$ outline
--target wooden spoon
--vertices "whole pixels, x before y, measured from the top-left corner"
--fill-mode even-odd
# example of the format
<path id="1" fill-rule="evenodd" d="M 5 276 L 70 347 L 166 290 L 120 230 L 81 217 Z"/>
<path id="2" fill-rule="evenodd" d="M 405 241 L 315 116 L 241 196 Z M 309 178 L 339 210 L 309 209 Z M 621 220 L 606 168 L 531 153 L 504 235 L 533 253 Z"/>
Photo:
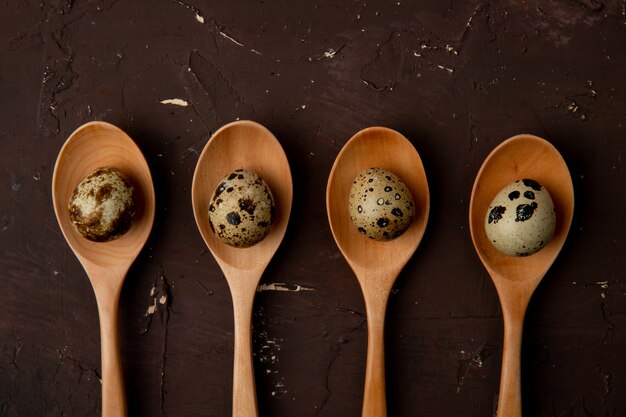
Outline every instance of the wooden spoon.
<path id="1" fill-rule="evenodd" d="M 195 170 L 192 186 L 192 200 L 195 219 L 201 235 L 223 272 L 229 285 L 233 300 L 235 334 L 234 339 L 234 367 L 232 416 L 237 417 L 258 417 L 251 343 L 251 322 L 254 297 L 261 276 L 281 242 L 286 230 L 292 203 L 292 178 L 287 158 L 280 144 L 270 131 L 261 125 L 251 121 L 238 121 L 223 126 L 211 137 L 201 154 Z M 262 241 L 248 248 L 236 248 L 223 243 L 211 230 L 208 217 L 210 200 L 219 183 L 226 175 L 239 168 L 247 169 L 256 173 L 269 185 L 275 201 L 275 219 L 271 231 Z"/>
<path id="2" fill-rule="evenodd" d="M 571 224 L 574 205 L 574 195 L 571 177 L 565 162 L 557 150 L 547 141 L 535 136 L 524 134 L 508 139 L 494 149 L 484 162 L 476 178 L 471 196 L 469 217 L 472 240 L 480 258 L 492 278 L 498 292 L 502 308 L 504 324 L 504 335 L 503 358 L 497 417 L 522 417 L 520 356 L 524 316 L 532 294 L 562 248 Z M 503 187 L 516 180 L 525 178 L 534 179 L 546 188 L 554 203 L 557 224 L 554 236 L 546 246 L 538 252 L 528 257 L 513 257 L 502 254 L 489 241 L 484 228 L 485 217 L 490 204 L 495 196 Z"/>
<path id="3" fill-rule="evenodd" d="M 362 417 L 383 417 L 387 415 L 386 401 L 384 357 L 384 326 L 387 301 L 395 280 L 417 248 L 423 236 L 429 215 L 430 199 L 428 184 L 420 157 L 410 142 L 398 132 L 384 127 L 370 127 L 355 134 L 345 145 L 334 162 L 327 185 L 326 199 L 329 222 L 336 243 L 357 277 L 364 296 L 368 325 L 368 345 L 364 399 L 362 411 Z M 372 167 L 387 169 L 400 177 L 405 183 L 413 196 L 416 209 L 416 217 L 406 231 L 399 237 L 391 241 L 380 242 L 369 239 L 360 234 L 352 222 L 348 211 L 350 190 L 354 180 L 361 171 Z"/>
<path id="4" fill-rule="evenodd" d="M 117 127 L 108 123 L 95 121 L 85 124 L 72 133 L 61 149 L 54 168 L 52 190 L 55 213 L 64 236 L 88 275 L 96 296 L 100 323 L 102 374 L 102 417 L 126 416 L 127 412 L 119 344 L 118 311 L 119 297 L 124 279 L 131 265 L 146 242 L 153 224 L 155 209 L 155 200 L 152 179 L 147 163 L 139 149 L 130 137 Z M 130 230 L 118 239 L 108 242 L 92 242 L 81 236 L 70 223 L 68 204 L 74 190 L 83 178 L 97 167 L 110 166 L 119 169 L 135 187 L 136 218 Z"/>

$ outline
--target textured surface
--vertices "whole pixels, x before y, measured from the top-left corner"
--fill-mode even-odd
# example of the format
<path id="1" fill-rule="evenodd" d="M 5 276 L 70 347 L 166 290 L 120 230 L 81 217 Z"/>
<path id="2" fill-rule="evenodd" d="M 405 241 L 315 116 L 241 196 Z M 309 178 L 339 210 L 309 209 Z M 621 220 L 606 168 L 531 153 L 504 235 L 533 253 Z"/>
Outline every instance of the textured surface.
<path id="1" fill-rule="evenodd" d="M 397 175 L 384 169 L 373 167 L 362 171 L 354 180 L 350 190 L 349 207 L 349 212 L 351 220 L 360 233 L 371 239 L 382 241 L 387 241 L 399 237 L 409 226 L 415 214 L 415 209 L 412 195 L 403 182 Z"/>
<path id="2" fill-rule="evenodd" d="M 95 241 L 109 241 L 119 237 L 128 231 L 133 222 L 135 213 L 134 196 L 134 187 L 117 168 L 109 167 L 101 167 L 90 173 L 80 182 L 74 191 L 69 202 L 69 217 L 76 230 L 87 239 Z"/>
<path id="3" fill-rule="evenodd" d="M 494 198 L 485 214 L 484 228 L 489 240 L 500 251 L 510 256 L 528 256 L 543 248 L 553 236 L 556 226 L 556 217 L 555 208 L 549 192 L 536 181 L 526 179 L 524 180 L 517 180 L 504 187 Z M 572 216 L 570 211 L 567 216 Z"/>
<path id="4" fill-rule="evenodd" d="M 257 243 L 267 236 L 273 223 L 274 203 L 272 194 L 267 184 L 258 174 L 244 169 L 237 169 L 222 180 L 213 194 L 207 215 L 209 216 L 211 229 L 221 240 L 230 245 L 237 247 L 249 247 Z"/>
<path id="5" fill-rule="evenodd" d="M 196 229 L 190 202 L 191 180 L 198 154 L 214 130 L 239 117 L 262 122 L 279 138 L 291 162 L 295 190 L 292 220 L 284 242 L 267 271 L 256 302 L 254 345 L 261 416 L 359 416 L 362 396 L 366 345 L 363 305 L 358 284 L 336 248 L 327 224 L 323 195 L 332 162 L 347 138 L 370 124 L 392 127 L 410 138 L 425 163 L 433 204 L 426 236 L 397 283 L 389 305 L 387 335 L 389 415 L 490 416 L 496 403 L 501 355 L 502 322 L 497 295 L 472 246 L 467 225 L 468 200 L 475 175 L 487 154 L 506 137 L 527 131 L 550 140 L 562 153 L 572 172 L 577 200 L 573 227 L 564 250 L 536 292 L 528 311 L 523 357 L 525 413 L 530 416 L 626 416 L 626 265 L 625 258 L 626 120 L 626 17 L 624 1 L 573 0 L 481 2 L 336 2 L 64 1 L 4 3 L 0 21 L 0 276 L 5 286 L 0 311 L 0 416 L 98 415 L 100 405 L 99 350 L 96 304 L 88 281 L 62 236 L 53 213 L 50 191 L 53 163 L 67 135 L 87 120 L 102 119 L 118 125 L 138 142 L 151 166 L 159 207 L 152 236 L 126 280 L 120 304 L 122 349 L 130 415 L 230 416 L 232 350 L 232 307 L 227 285 Z"/>

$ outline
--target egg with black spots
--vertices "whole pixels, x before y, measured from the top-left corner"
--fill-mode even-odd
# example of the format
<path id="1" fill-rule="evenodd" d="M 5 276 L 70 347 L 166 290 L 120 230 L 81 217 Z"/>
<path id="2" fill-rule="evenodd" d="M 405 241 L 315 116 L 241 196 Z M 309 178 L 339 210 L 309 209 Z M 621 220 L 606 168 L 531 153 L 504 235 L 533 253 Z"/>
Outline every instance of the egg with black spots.
<path id="1" fill-rule="evenodd" d="M 243 169 L 237 169 L 222 179 L 214 192 L 210 202 L 208 215 L 211 228 L 218 238 L 228 245 L 240 248 L 250 247 L 264 239 L 268 234 L 274 221 L 274 212 L 275 208 L 274 201 L 270 188 L 264 180 L 254 172 Z"/>
<path id="2" fill-rule="evenodd" d="M 413 197 L 405 183 L 396 175 L 389 171 L 381 168 L 369 168 L 359 173 L 354 180 L 350 191 L 349 202 L 349 213 L 352 221 L 358 232 L 368 238 L 379 241 L 388 241 L 398 237 L 407 230 L 415 215 L 415 207 Z"/>
<path id="3" fill-rule="evenodd" d="M 135 214 L 134 187 L 121 171 L 113 167 L 100 167 L 93 171 L 83 178 L 74 191 L 68 204 L 70 222 L 78 233 L 89 240 L 97 242 L 106 242 L 119 238 L 129 230 L 134 221 Z"/>
<path id="4" fill-rule="evenodd" d="M 531 179 L 522 179 L 513 182 L 504 187 L 496 196 L 491 203 L 485 217 L 485 231 L 491 243 L 501 252 L 510 256 L 527 256 L 537 252 L 545 246 L 553 236 L 556 226 L 556 216 L 553 202 L 549 193 L 539 182 Z"/>

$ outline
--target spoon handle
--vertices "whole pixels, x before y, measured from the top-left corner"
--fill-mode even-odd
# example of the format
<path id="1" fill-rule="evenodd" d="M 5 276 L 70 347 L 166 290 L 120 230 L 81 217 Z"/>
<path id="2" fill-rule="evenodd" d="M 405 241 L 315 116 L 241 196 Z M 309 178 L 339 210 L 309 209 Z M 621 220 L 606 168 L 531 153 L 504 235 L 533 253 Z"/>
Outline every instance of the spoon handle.
<path id="1" fill-rule="evenodd" d="M 497 413 L 497 417 L 522 417 L 521 373 L 521 349 L 523 328 L 525 308 L 511 313 L 504 312 L 504 335 L 503 354 L 501 376 Z"/>
<path id="2" fill-rule="evenodd" d="M 254 298 L 257 286 L 249 285 L 240 285 L 231 287 L 231 292 L 233 300 L 234 316 L 234 358 L 233 381 L 233 394 L 232 417 L 258 417 L 257 403 L 252 355 L 251 330 L 251 323 Z"/>
<path id="3" fill-rule="evenodd" d="M 119 302 L 119 291 L 105 291 L 103 287 L 100 291 L 96 291 L 100 325 L 102 373 L 102 417 L 127 417 L 127 412 L 126 401 L 121 360 L 119 338 L 118 308 Z"/>
<path id="4" fill-rule="evenodd" d="M 362 413 L 362 417 L 387 417 L 386 400 L 385 371 L 384 338 L 384 329 L 386 308 L 388 295 L 376 294 L 366 298 L 366 305 L 368 329 L 368 343 L 366 373 Z"/>

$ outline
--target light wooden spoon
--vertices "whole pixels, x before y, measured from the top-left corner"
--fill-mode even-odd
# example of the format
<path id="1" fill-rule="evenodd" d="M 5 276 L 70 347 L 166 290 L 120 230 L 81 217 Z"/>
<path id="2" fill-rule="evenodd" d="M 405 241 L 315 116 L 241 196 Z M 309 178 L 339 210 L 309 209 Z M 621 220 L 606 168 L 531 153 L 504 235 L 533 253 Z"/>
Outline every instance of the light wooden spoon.
<path id="1" fill-rule="evenodd" d="M 286 230 L 292 203 L 292 178 L 287 158 L 280 144 L 270 131 L 261 125 L 251 121 L 238 121 L 223 126 L 211 137 L 201 154 L 195 170 L 192 186 L 192 200 L 195 219 L 201 235 L 223 272 L 230 288 L 233 300 L 234 318 L 234 363 L 232 416 L 237 417 L 258 417 L 251 343 L 251 321 L 254 297 L 260 279 L 282 240 Z M 262 241 L 248 248 L 235 248 L 224 243 L 211 231 L 208 216 L 211 197 L 219 183 L 226 175 L 239 168 L 247 169 L 256 173 L 268 184 L 275 200 L 275 220 L 270 232 Z"/>
<path id="2" fill-rule="evenodd" d="M 119 344 L 118 311 L 119 297 L 124 279 L 131 265 L 146 242 L 152 227 L 155 211 L 155 200 L 152 179 L 148 166 L 141 152 L 132 139 L 117 127 L 108 123 L 95 121 L 85 124 L 73 132 L 62 147 L 54 167 L 52 194 L 56 216 L 64 236 L 88 275 L 96 296 L 100 323 L 102 374 L 102 417 L 118 417 L 127 415 L 126 404 Z M 81 180 L 92 171 L 101 166 L 110 166 L 120 169 L 135 187 L 136 218 L 130 230 L 118 239 L 108 242 L 91 242 L 76 232 L 69 219 L 68 204 L 74 190 Z"/>
<path id="3" fill-rule="evenodd" d="M 417 248 L 423 236 L 429 215 L 430 199 L 428 184 L 420 157 L 410 142 L 398 132 L 384 127 L 370 127 L 355 134 L 345 145 L 334 162 L 327 185 L 326 200 L 329 222 L 336 243 L 357 277 L 364 295 L 368 325 L 368 344 L 365 385 L 362 417 L 383 417 L 387 415 L 384 358 L 384 326 L 387 301 L 395 280 Z M 369 239 L 360 234 L 352 222 L 348 211 L 350 190 L 356 176 L 363 170 L 372 167 L 387 169 L 400 177 L 405 183 L 413 196 L 416 210 L 415 218 L 407 230 L 399 237 L 391 241 L 380 242 Z"/>
<path id="4" fill-rule="evenodd" d="M 498 292 L 502 308 L 504 324 L 504 334 L 503 357 L 497 417 L 522 417 L 520 357 L 524 316 L 532 294 L 562 248 L 571 224 L 574 205 L 574 195 L 571 177 L 565 162 L 555 147 L 545 140 L 532 135 L 524 134 L 508 139 L 495 148 L 484 162 L 476 178 L 471 196 L 469 216 L 471 236 L 478 255 L 492 278 Z M 554 203 L 557 224 L 554 236 L 544 248 L 529 257 L 515 257 L 504 255 L 495 248 L 489 240 L 484 229 L 485 216 L 492 200 L 503 187 L 516 180 L 525 178 L 534 179 L 546 188 Z"/>

